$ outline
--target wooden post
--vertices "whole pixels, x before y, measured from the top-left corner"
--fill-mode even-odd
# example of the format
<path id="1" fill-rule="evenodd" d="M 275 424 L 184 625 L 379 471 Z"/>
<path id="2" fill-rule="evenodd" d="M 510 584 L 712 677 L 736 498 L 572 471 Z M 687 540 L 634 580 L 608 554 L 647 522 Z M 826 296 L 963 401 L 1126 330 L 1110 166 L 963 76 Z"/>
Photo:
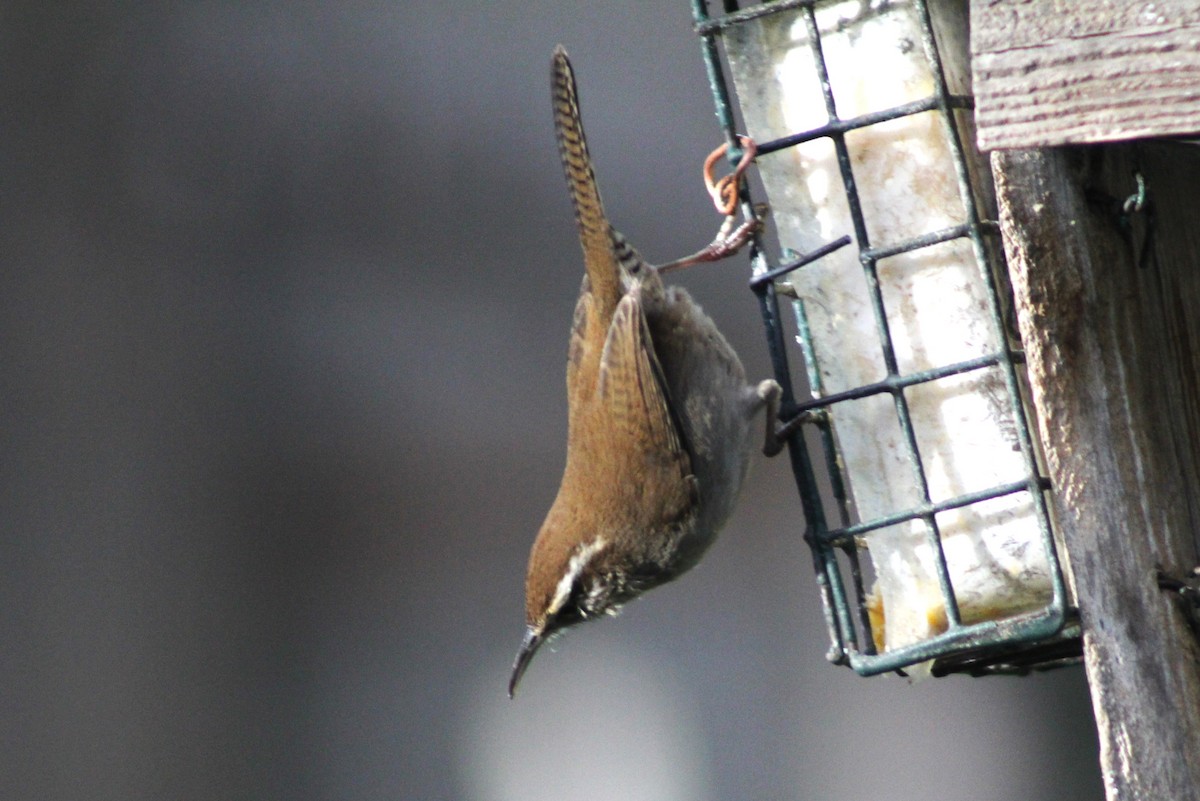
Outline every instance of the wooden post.
<path id="1" fill-rule="evenodd" d="M 1156 586 L 1157 568 L 1184 576 L 1197 562 L 1200 515 L 1200 147 L 1161 142 L 1142 142 L 1107 146 L 997 152 L 992 159 L 1006 251 L 1059 524 L 1082 616 L 1086 668 L 1098 725 L 1102 766 L 1108 799 L 1200 800 L 1200 649 L 1177 596 Z M 1122 201 L 1136 191 L 1135 170 L 1145 177 L 1153 224 L 1145 210 L 1121 220 Z M 1138 263 L 1148 231 L 1153 238 L 1143 263 Z"/>

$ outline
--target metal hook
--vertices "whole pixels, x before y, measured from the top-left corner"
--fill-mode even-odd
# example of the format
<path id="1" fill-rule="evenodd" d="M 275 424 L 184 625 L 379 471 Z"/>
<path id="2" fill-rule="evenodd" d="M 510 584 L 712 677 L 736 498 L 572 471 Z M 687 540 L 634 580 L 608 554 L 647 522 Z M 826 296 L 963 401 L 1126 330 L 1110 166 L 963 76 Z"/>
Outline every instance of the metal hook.
<path id="1" fill-rule="evenodd" d="M 1190 577 L 1182 579 L 1170 575 L 1159 569 L 1157 573 L 1157 582 L 1160 589 L 1174 591 L 1182 602 L 1182 610 L 1186 620 L 1196 636 L 1200 639 L 1200 587 L 1194 583 L 1200 575 L 1200 567 L 1194 568 Z"/>
<path id="2" fill-rule="evenodd" d="M 1128 236 L 1136 254 L 1136 265 L 1139 270 L 1147 267 L 1153 255 L 1153 244 L 1156 221 L 1153 206 L 1148 196 L 1148 188 L 1144 177 L 1139 169 L 1133 173 L 1138 189 L 1126 198 L 1122 204 L 1119 219 L 1119 227 Z M 1135 214 L 1144 214 L 1144 232 L 1141 248 L 1137 247 L 1134 241 L 1132 220 Z"/>
<path id="3" fill-rule="evenodd" d="M 747 136 L 738 136 L 742 149 L 742 155 L 733 173 L 718 180 L 714 178 L 714 167 L 719 158 L 727 152 L 729 144 L 723 144 L 717 148 L 706 158 L 703 169 L 705 184 L 718 212 L 726 216 L 732 216 L 736 210 L 741 177 L 749 165 L 757 156 L 757 144 Z"/>
<path id="4" fill-rule="evenodd" d="M 1146 185 L 1144 177 L 1140 171 L 1135 171 L 1134 176 L 1137 183 L 1137 191 L 1126 198 L 1122 207 L 1122 211 L 1125 216 L 1142 211 L 1146 202 Z"/>

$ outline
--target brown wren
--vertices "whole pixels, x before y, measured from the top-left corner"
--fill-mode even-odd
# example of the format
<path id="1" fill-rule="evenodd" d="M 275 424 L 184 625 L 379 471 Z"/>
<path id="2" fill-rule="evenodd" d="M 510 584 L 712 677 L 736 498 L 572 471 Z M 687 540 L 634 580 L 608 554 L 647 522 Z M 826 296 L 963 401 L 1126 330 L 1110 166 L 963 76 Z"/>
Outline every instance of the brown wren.
<path id="1" fill-rule="evenodd" d="M 554 635 L 577 623 L 617 612 L 623 603 L 682 574 L 697 563 L 730 515 L 746 474 L 752 445 L 751 422 L 760 408 L 767 408 L 765 452 L 773 454 L 782 447 L 774 425 L 781 387 L 771 379 L 750 386 L 739 358 L 711 320 L 681 287 L 665 287 L 658 273 L 611 226 L 603 208 L 582 127 L 573 70 L 561 45 L 552 58 L 552 93 L 558 146 L 574 206 L 586 271 L 571 327 L 567 366 L 568 434 L 566 466 L 558 493 L 532 548 L 526 580 L 526 632 L 510 676 L 510 698 L 537 649 Z"/>

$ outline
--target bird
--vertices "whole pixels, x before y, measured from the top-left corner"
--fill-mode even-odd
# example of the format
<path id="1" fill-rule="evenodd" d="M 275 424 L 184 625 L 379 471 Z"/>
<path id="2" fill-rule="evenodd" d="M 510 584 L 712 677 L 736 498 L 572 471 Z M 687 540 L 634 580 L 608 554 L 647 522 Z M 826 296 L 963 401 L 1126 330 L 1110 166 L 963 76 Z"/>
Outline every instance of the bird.
<path id="1" fill-rule="evenodd" d="M 709 317 L 682 287 L 664 285 L 659 273 L 610 224 L 601 199 L 582 124 L 574 70 L 561 44 L 552 56 L 552 98 L 557 143 L 574 208 L 586 271 L 571 325 L 567 364 L 568 433 L 566 463 L 559 490 L 531 549 L 525 584 L 525 632 L 507 685 L 510 699 L 537 650 L 556 635 L 582 622 L 616 613 L 624 603 L 683 574 L 698 562 L 732 512 L 748 469 L 754 416 L 765 408 L 764 452 L 771 456 L 783 448 L 775 424 L 782 389 L 773 379 L 749 384 L 740 359 Z"/>

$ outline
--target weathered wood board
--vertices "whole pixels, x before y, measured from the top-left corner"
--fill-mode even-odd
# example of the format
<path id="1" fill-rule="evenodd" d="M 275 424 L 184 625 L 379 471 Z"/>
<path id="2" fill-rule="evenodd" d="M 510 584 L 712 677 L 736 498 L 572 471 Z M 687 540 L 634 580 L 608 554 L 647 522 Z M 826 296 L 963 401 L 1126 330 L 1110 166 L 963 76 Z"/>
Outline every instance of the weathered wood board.
<path id="1" fill-rule="evenodd" d="M 984 150 L 1033 147 L 1192 134 L 1200 131 L 1200 3 L 1190 0 L 975 0 L 971 1 L 971 52 L 979 147 Z"/>
<path id="2" fill-rule="evenodd" d="M 1108 799 L 1200 799 L 1200 648 L 1176 598 L 1156 586 L 1157 568 L 1183 575 L 1197 563 L 1200 517 L 1200 228 L 1195 225 L 1196 191 L 1200 184 L 1200 149 L 1175 143 L 1147 142 L 1116 145 L 993 153 L 1001 225 L 1058 521 L 1068 554 L 1084 628 L 1085 662 L 1096 714 Z M 1122 200 L 1135 191 L 1134 170 L 1145 177 L 1154 226 L 1150 248 L 1143 247 L 1150 219 L 1144 211 L 1121 221 Z"/>

